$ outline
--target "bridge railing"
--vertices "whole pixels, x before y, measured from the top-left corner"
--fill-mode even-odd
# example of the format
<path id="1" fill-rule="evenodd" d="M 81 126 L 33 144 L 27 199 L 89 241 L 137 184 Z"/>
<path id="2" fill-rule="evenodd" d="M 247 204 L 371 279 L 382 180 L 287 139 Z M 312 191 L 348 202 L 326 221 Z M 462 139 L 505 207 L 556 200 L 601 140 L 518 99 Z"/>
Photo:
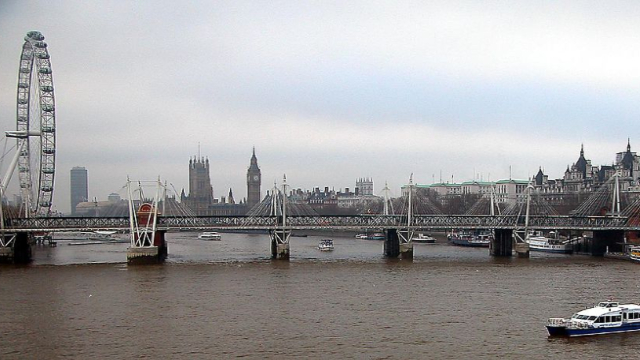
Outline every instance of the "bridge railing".
<path id="1" fill-rule="evenodd" d="M 87 217 L 83 218 L 71 217 L 52 217 L 50 218 L 17 218 L 7 219 L 6 228 L 10 231 L 84 231 L 108 229 L 129 229 L 129 217 Z M 381 216 L 377 215 L 354 215 L 352 216 L 291 216 L 287 218 L 287 227 L 293 229 L 334 229 L 353 230 L 399 228 L 406 227 L 406 217 L 398 215 Z M 412 218 L 411 228 L 419 229 L 511 229 L 524 227 L 524 217 L 512 215 L 506 216 L 472 215 L 417 215 Z M 276 229 L 281 222 L 275 217 L 246 216 L 180 217 L 169 217 L 161 216 L 158 220 L 158 227 L 162 229 Z M 604 229 L 621 230 L 640 230 L 639 224 L 630 225 L 628 217 L 591 216 L 587 217 L 565 216 L 529 216 L 529 228 L 535 229 L 564 230 L 600 230 Z"/>

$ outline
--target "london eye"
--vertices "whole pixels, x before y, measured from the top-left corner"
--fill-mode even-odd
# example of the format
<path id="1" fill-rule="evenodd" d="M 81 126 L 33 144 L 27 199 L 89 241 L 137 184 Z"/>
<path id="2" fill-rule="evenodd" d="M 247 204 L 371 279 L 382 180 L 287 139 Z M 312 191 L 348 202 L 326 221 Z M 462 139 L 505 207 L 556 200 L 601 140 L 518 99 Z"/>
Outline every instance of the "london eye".
<path id="1" fill-rule="evenodd" d="M 17 152 L 9 166 L 8 173 L 2 180 L 0 189 L 4 192 L 17 165 L 21 200 L 22 199 L 21 211 L 25 217 L 41 217 L 50 215 L 54 186 L 56 142 L 55 105 L 54 90 L 50 57 L 44 37 L 39 31 L 29 31 L 25 37 L 20 58 L 20 64 L 18 72 L 16 122 L 15 131 L 5 131 L 6 138 L 17 138 Z"/>

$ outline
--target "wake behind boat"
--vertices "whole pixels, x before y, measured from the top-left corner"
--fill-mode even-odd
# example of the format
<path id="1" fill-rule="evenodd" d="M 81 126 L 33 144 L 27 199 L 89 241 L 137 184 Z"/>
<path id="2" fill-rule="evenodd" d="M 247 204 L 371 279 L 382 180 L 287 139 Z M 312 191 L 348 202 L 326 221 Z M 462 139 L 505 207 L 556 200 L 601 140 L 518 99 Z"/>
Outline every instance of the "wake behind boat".
<path id="1" fill-rule="evenodd" d="M 617 302 L 609 301 L 601 302 L 596 306 L 577 312 L 568 319 L 562 318 L 549 318 L 546 327 L 550 336 L 566 336 L 570 337 L 617 333 L 631 332 L 640 331 L 640 305 L 634 304 L 629 304 L 621 305 Z"/>
<path id="2" fill-rule="evenodd" d="M 221 240 L 221 235 L 217 232 L 203 232 L 199 234 L 198 238 L 202 240 L 219 241 Z"/>

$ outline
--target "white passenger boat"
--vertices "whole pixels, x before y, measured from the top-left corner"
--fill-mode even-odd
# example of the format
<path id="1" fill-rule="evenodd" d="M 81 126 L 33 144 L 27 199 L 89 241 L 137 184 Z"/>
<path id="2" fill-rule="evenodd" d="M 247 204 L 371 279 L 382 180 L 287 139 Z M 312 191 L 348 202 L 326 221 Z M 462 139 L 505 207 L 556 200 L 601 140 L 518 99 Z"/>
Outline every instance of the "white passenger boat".
<path id="1" fill-rule="evenodd" d="M 436 242 L 436 239 L 433 237 L 427 234 L 423 234 L 421 233 L 412 238 L 411 241 L 418 243 L 425 243 L 432 244 Z"/>
<path id="2" fill-rule="evenodd" d="M 199 234 L 198 238 L 203 240 L 220 241 L 221 239 L 221 235 L 217 232 L 203 232 Z"/>
<path id="3" fill-rule="evenodd" d="M 561 318 L 549 318 L 546 327 L 550 336 L 567 336 L 571 337 L 604 334 L 631 332 L 640 331 L 640 305 L 634 304 L 629 304 L 621 305 L 617 302 L 609 301 L 605 301 L 592 308 L 585 309 L 576 313 L 569 319 Z"/>
<path id="4" fill-rule="evenodd" d="M 530 251 L 538 251 L 554 253 L 562 253 L 569 254 L 573 252 L 573 247 L 569 240 L 564 240 L 559 238 L 556 232 L 550 232 L 548 237 L 543 235 L 539 232 L 535 234 L 530 234 L 524 241 L 529 244 Z"/>
<path id="5" fill-rule="evenodd" d="M 634 262 L 640 262 L 640 246 L 630 246 L 629 249 L 629 259 L 633 261 Z"/>
<path id="6" fill-rule="evenodd" d="M 318 249 L 322 251 L 330 251 L 334 250 L 334 246 L 333 241 L 332 239 L 321 239 L 318 245 Z"/>

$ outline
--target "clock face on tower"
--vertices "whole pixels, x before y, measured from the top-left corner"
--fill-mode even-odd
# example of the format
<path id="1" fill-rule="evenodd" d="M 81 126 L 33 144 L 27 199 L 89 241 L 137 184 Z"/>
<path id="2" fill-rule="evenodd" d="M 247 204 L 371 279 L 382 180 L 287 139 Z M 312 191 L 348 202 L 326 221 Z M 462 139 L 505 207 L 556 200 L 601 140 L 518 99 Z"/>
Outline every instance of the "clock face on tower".
<path id="1" fill-rule="evenodd" d="M 259 179 L 258 175 L 254 175 L 253 178 L 254 181 L 258 181 L 258 177 Z"/>

